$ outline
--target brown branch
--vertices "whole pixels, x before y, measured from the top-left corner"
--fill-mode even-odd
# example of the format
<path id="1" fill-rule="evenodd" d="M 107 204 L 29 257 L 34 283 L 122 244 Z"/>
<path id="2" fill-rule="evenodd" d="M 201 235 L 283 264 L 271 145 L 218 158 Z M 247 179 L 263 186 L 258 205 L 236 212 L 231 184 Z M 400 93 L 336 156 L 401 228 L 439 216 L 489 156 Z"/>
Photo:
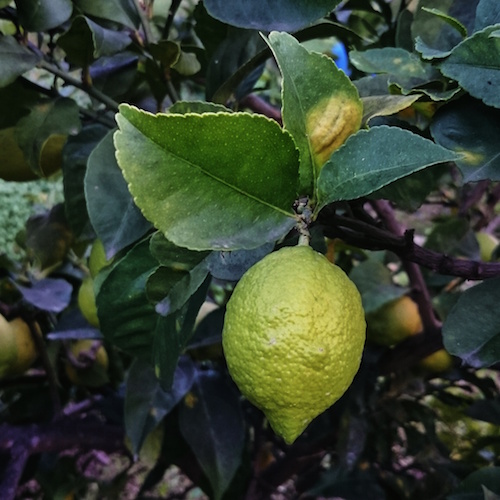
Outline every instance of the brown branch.
<path id="1" fill-rule="evenodd" d="M 360 220 L 334 214 L 320 215 L 318 221 L 323 227 L 324 235 L 330 238 L 340 238 L 350 244 L 369 250 L 387 250 L 393 252 L 402 259 L 413 262 L 440 274 L 453 276 L 471 280 L 482 280 L 500 276 L 500 262 L 485 263 L 478 261 L 463 259 L 455 259 L 445 254 L 421 247 L 413 241 L 413 231 L 407 230 L 403 236 L 396 235 L 386 230 Z"/>
<path id="2" fill-rule="evenodd" d="M 282 118 L 280 110 L 277 109 L 260 97 L 254 94 L 249 94 L 240 101 L 240 107 L 244 107 L 248 108 L 256 113 L 261 114 L 276 121 L 281 125 L 282 123 Z"/>

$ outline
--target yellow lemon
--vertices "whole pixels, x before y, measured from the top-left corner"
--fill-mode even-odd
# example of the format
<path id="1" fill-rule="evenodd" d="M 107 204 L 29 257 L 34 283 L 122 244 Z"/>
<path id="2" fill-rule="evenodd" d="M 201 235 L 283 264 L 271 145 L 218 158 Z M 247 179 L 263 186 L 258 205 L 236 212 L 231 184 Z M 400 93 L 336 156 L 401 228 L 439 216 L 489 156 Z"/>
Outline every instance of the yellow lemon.
<path id="1" fill-rule="evenodd" d="M 487 262 L 491 261 L 495 250 L 500 243 L 498 239 L 493 235 L 489 233 L 483 232 L 477 232 L 476 237 L 479 245 L 480 253 L 480 257 L 482 261 Z"/>
<path id="2" fill-rule="evenodd" d="M 375 311 L 366 315 L 367 327 L 367 338 L 371 341 L 380 345 L 390 346 L 398 343 L 411 335 L 417 334 L 422 331 L 423 327 L 417 304 L 409 296 L 402 296 L 384 305 Z"/>
<path id="3" fill-rule="evenodd" d="M 82 314 L 89 323 L 91 325 L 99 329 L 99 321 L 98 317 L 94 291 L 93 286 L 93 280 L 91 276 L 87 276 L 82 282 L 78 292 L 78 305 Z"/>
<path id="4" fill-rule="evenodd" d="M 7 376 L 13 376 L 22 374 L 33 364 L 38 355 L 37 349 L 28 325 L 22 318 L 16 318 L 9 322 L 0 314 L 0 378 Z"/>
<path id="5" fill-rule="evenodd" d="M 107 371 L 109 363 L 108 355 L 103 345 L 96 340 L 88 339 L 82 339 L 71 344 L 70 351 L 77 363 L 82 366 L 77 366 L 69 360 L 65 362 L 65 371 L 70 381 L 75 385 L 89 387 L 98 387 L 106 384 L 109 380 Z"/>
<path id="6" fill-rule="evenodd" d="M 433 373 L 441 373 L 450 370 L 453 366 L 453 359 L 451 355 L 444 349 L 440 349 L 423 359 L 419 362 L 419 366 Z"/>
<path id="7" fill-rule="evenodd" d="M 284 247 L 268 255 L 248 270 L 237 285 L 228 303 L 223 330 L 223 348 L 230 374 L 245 397 L 264 412 L 273 430 L 291 444 L 305 429 L 311 421 L 341 397 L 350 385 L 359 367 L 365 340 L 366 325 L 359 292 L 353 283 L 339 267 L 332 264 L 322 255 L 307 246 Z"/>

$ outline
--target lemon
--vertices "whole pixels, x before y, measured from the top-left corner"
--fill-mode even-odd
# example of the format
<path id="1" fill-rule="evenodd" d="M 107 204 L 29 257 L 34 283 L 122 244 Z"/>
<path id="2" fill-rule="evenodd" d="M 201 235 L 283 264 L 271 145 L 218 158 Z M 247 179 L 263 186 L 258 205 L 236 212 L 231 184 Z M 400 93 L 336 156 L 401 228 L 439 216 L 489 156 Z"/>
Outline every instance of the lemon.
<path id="1" fill-rule="evenodd" d="M 409 296 L 403 296 L 385 304 L 380 308 L 366 315 L 367 327 L 367 338 L 371 341 L 380 345 L 390 346 L 398 343 L 410 336 L 418 333 L 422 331 L 423 327 L 417 304 Z"/>
<path id="2" fill-rule="evenodd" d="M 479 245 L 480 255 L 480 259 L 485 262 L 488 262 L 492 260 L 495 250 L 500 243 L 498 239 L 493 235 L 489 233 L 483 232 L 479 232 L 475 234 Z"/>
<path id="3" fill-rule="evenodd" d="M 264 412 L 273 430 L 290 444 L 302 433 L 311 421 L 341 397 L 350 385 L 359 367 L 365 340 L 365 321 L 359 292 L 353 283 L 339 267 L 332 264 L 322 255 L 307 246 L 284 247 L 266 256 L 247 271 L 237 285 L 228 303 L 223 330 L 223 348 L 230 374 L 244 396 Z"/>
<path id="4" fill-rule="evenodd" d="M 65 362 L 65 370 L 69 380 L 75 385 L 87 387 L 98 387 L 106 384 L 109 380 L 108 374 L 109 358 L 105 348 L 102 344 L 90 339 L 82 339 L 72 343 L 70 349 L 71 353 L 78 362 L 82 364 L 82 367 L 77 367 L 69 361 Z"/>
<path id="5" fill-rule="evenodd" d="M 16 318 L 9 322 L 0 314 L 0 378 L 7 376 L 13 376 L 22 374 L 33 364 L 38 355 L 37 349 L 28 325 L 22 318 Z"/>
<path id="6" fill-rule="evenodd" d="M 449 370 L 453 367 L 453 359 L 451 355 L 444 349 L 440 349 L 426 357 L 419 362 L 419 366 L 433 373 L 440 373 L 445 372 Z"/>
<path id="7" fill-rule="evenodd" d="M 90 325 L 99 328 L 99 321 L 97 313 L 97 309 L 94 290 L 93 286 L 94 286 L 93 280 L 91 276 L 87 276 L 83 280 L 78 292 L 78 305 L 83 315 Z"/>
<path id="8" fill-rule="evenodd" d="M 100 239 L 96 239 L 93 243 L 91 249 L 88 261 L 88 265 L 91 277 L 95 278 L 99 271 L 106 266 L 111 263 L 112 259 L 107 260 L 106 252 L 103 244 Z"/>

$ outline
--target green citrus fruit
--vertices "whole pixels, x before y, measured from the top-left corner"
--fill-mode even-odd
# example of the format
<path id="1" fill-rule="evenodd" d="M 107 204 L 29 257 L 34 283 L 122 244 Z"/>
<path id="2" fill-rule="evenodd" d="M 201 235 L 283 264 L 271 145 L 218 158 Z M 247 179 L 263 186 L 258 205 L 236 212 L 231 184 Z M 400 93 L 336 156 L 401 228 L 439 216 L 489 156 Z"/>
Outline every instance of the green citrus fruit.
<path id="1" fill-rule="evenodd" d="M 403 296 L 385 304 L 377 310 L 366 315 L 367 327 L 367 338 L 371 341 L 380 345 L 390 346 L 398 343 L 410 336 L 418 333 L 422 331 L 423 327 L 417 304 L 409 296 Z"/>
<path id="2" fill-rule="evenodd" d="M 87 276 L 82 282 L 78 292 L 78 305 L 82 314 L 89 323 L 94 327 L 99 328 L 99 321 L 97 313 L 97 310 L 93 285 L 93 280 L 91 276 Z"/>
<path id="3" fill-rule="evenodd" d="M 477 232 L 476 237 L 479 245 L 480 253 L 480 257 L 482 261 L 487 262 L 491 261 L 494 252 L 497 247 L 500 243 L 498 239 L 493 235 L 489 233 L 483 232 Z"/>
<path id="4" fill-rule="evenodd" d="M 109 381 L 108 372 L 109 358 L 104 346 L 95 340 L 89 339 L 83 339 L 72 343 L 70 349 L 71 353 L 78 363 L 82 365 L 81 367 L 77 366 L 69 360 L 65 363 L 65 370 L 69 380 L 75 385 L 87 387 L 98 387 L 105 384 Z"/>
<path id="5" fill-rule="evenodd" d="M 91 250 L 89 257 L 88 264 L 90 274 L 94 279 L 98 272 L 112 261 L 110 260 L 107 259 L 105 249 L 101 240 L 99 239 L 95 239 L 92 245 Z"/>
<path id="6" fill-rule="evenodd" d="M 4 317 L 0 315 L 0 378 L 7 376 L 13 376 L 22 374 L 33 364 L 38 355 L 37 349 L 28 325 L 22 318 L 16 318 L 9 322 Z"/>
<path id="7" fill-rule="evenodd" d="M 359 292 L 353 283 L 340 268 L 332 264 L 322 255 L 306 246 L 284 248 L 267 256 L 247 271 L 237 285 L 228 303 L 223 330 L 223 347 L 230 374 L 245 397 L 264 412 L 275 432 L 290 444 L 300 435 L 311 421 L 341 397 L 350 385 L 359 367 L 365 340 L 365 321 Z"/>

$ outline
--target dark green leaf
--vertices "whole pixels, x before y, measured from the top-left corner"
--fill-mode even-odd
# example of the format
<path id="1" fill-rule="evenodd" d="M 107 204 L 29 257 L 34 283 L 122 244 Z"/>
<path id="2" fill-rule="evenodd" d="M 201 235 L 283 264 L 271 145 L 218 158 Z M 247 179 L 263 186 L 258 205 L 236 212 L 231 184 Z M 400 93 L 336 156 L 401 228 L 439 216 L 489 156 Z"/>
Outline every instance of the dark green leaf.
<path id="1" fill-rule="evenodd" d="M 107 0 L 103 2 L 100 0 L 73 0 L 76 8 L 88 16 L 100 19 L 104 21 L 110 21 L 121 24 L 128 27 L 128 28 L 135 29 L 139 26 L 140 21 L 136 6 L 133 0 Z"/>
<path id="2" fill-rule="evenodd" d="M 355 199 L 372 193 L 396 180 L 432 165 L 457 159 L 457 155 L 437 145 L 431 141 L 405 130 L 394 127 L 379 126 L 366 130 L 362 130 L 350 137 L 344 145 L 334 153 L 322 170 L 318 182 L 318 192 L 319 208 L 334 201 Z"/>
<path id="3" fill-rule="evenodd" d="M 174 374 L 178 363 L 179 357 L 186 347 L 194 332 L 194 327 L 197 314 L 203 302 L 205 301 L 209 283 L 208 278 L 192 295 L 187 303 L 180 309 L 166 316 L 162 315 L 159 319 L 154 334 L 153 357 L 156 375 L 160 381 L 162 387 L 166 390 L 170 390 L 174 379 Z"/>
<path id="4" fill-rule="evenodd" d="M 58 44 L 66 53 L 67 60 L 76 66 L 85 67 L 89 66 L 92 62 L 101 57 L 108 56 L 120 51 L 132 43 L 128 33 L 115 31 L 103 28 L 91 20 L 83 16 L 77 16 L 74 20 L 69 30 L 58 39 Z"/>
<path id="5" fill-rule="evenodd" d="M 339 70 L 331 59 L 321 54 L 309 51 L 299 44 L 297 40 L 288 34 L 274 32 L 269 35 L 269 44 L 278 63 L 283 79 L 282 102 L 284 127 L 291 133 L 300 152 L 300 194 L 314 195 L 315 180 L 321 168 L 330 157 L 332 153 L 342 145 L 348 137 L 359 129 L 363 111 L 357 90 L 343 71 Z"/>
<path id="6" fill-rule="evenodd" d="M 500 278 L 488 280 L 465 291 L 452 309 L 443 326 L 443 338 L 445 347 L 450 353 L 463 359 L 465 363 L 476 368 L 488 366 L 500 360 L 500 317 L 498 313 L 498 304 L 500 300 Z"/>
<path id="7" fill-rule="evenodd" d="M 16 0 L 16 4 L 20 23 L 26 31 L 46 31 L 61 25 L 69 19 L 72 13 L 73 7 L 71 0 Z"/>
<path id="8" fill-rule="evenodd" d="M 228 24 L 241 27 L 265 31 L 279 30 L 284 31 L 294 31 L 305 26 L 322 17 L 332 10 L 339 4 L 341 0 L 238 0 L 228 3 L 223 0 L 206 0 L 204 4 L 209 13 L 214 17 Z"/>
<path id="9" fill-rule="evenodd" d="M 150 223 L 145 219 L 133 201 L 121 171 L 116 161 L 113 140 L 113 131 L 110 131 L 94 149 L 88 158 L 87 169 L 85 176 L 85 194 L 90 220 L 95 231 L 103 243 L 109 258 L 141 237 L 151 228 Z"/>
<path id="10" fill-rule="evenodd" d="M 152 115 L 123 104 L 117 118 L 121 130 L 114 135 L 118 162 L 123 172 L 135 201 L 145 216 L 175 244 L 197 250 L 253 248 L 282 237 L 295 223 L 292 205 L 297 195 L 298 155 L 291 137 L 274 122 L 262 116 L 243 113 L 217 113 L 176 115 L 172 114 Z"/>
<path id="11" fill-rule="evenodd" d="M 467 37 L 467 30 L 465 26 L 459 21 L 441 10 L 434 8 L 422 7 L 422 11 L 423 10 L 431 14 L 436 16 L 442 20 L 457 31 L 463 37 Z"/>
<path id="12" fill-rule="evenodd" d="M 104 278 L 97 292 L 96 301 L 101 331 L 108 340 L 131 355 L 148 361 L 152 361 L 152 349 L 154 334 L 160 317 L 156 312 L 153 304 L 149 302 L 145 290 L 148 277 L 158 268 L 158 262 L 151 254 L 149 250 L 149 239 L 145 239 L 132 248 L 123 258 L 113 263 L 110 270 Z"/>
<path id="13" fill-rule="evenodd" d="M 125 423 L 126 433 L 131 442 L 133 454 L 138 454 L 146 437 L 177 404 L 190 389 L 194 379 L 195 372 L 193 363 L 186 357 L 182 357 L 175 371 L 173 384 L 170 392 L 162 389 L 151 364 L 143 360 L 135 359 L 128 372 L 126 387 L 125 404 Z"/>
<path id="14" fill-rule="evenodd" d="M 500 146 L 497 139 L 500 134 L 500 111 L 487 106 L 481 102 L 473 99 L 463 98 L 446 105 L 437 112 L 431 124 L 430 130 L 435 141 L 439 144 L 462 155 L 456 162 L 462 172 L 465 182 L 474 182 L 487 179 L 496 181 L 500 180 Z"/>
<path id="15" fill-rule="evenodd" d="M 78 236 L 90 237 L 93 229 L 90 227 L 84 190 L 84 179 L 87 168 L 87 163 L 89 156 L 95 147 L 108 131 L 106 127 L 97 124 L 93 124 L 83 128 L 83 129 L 78 135 L 69 137 L 63 150 L 63 183 L 66 215 L 73 231 Z"/>
<path id="16" fill-rule="evenodd" d="M 15 81 L 16 78 L 34 67 L 40 61 L 41 57 L 25 47 L 19 44 L 13 36 L 2 36 L 0 39 L 0 87 L 4 87 Z"/>
<path id="17" fill-rule="evenodd" d="M 474 31 L 480 31 L 489 26 L 500 23 L 500 3 L 496 0 L 481 0 L 478 5 L 476 11 L 476 16 L 475 20 Z"/>
<path id="18" fill-rule="evenodd" d="M 213 498 L 219 500 L 228 487 L 235 473 L 241 462 L 245 433 L 243 416 L 237 391 L 217 372 L 210 370 L 197 372 L 196 378 L 191 390 L 186 396 L 180 408 L 179 419 L 179 424 L 182 435 L 193 451 L 210 482 L 213 490 Z"/>
<path id="19" fill-rule="evenodd" d="M 500 84 L 500 25 L 496 25 L 475 33 L 454 48 L 449 57 L 441 63 L 440 68 L 444 75 L 457 81 L 471 95 L 481 100 L 486 104 L 500 109 L 500 99 L 497 89 Z"/>
<path id="20" fill-rule="evenodd" d="M 468 475 L 455 490 L 451 494 L 447 496 L 447 500 L 483 500 L 486 498 L 484 492 L 484 487 L 498 495 L 500 494 L 500 467 L 484 467 Z"/>

